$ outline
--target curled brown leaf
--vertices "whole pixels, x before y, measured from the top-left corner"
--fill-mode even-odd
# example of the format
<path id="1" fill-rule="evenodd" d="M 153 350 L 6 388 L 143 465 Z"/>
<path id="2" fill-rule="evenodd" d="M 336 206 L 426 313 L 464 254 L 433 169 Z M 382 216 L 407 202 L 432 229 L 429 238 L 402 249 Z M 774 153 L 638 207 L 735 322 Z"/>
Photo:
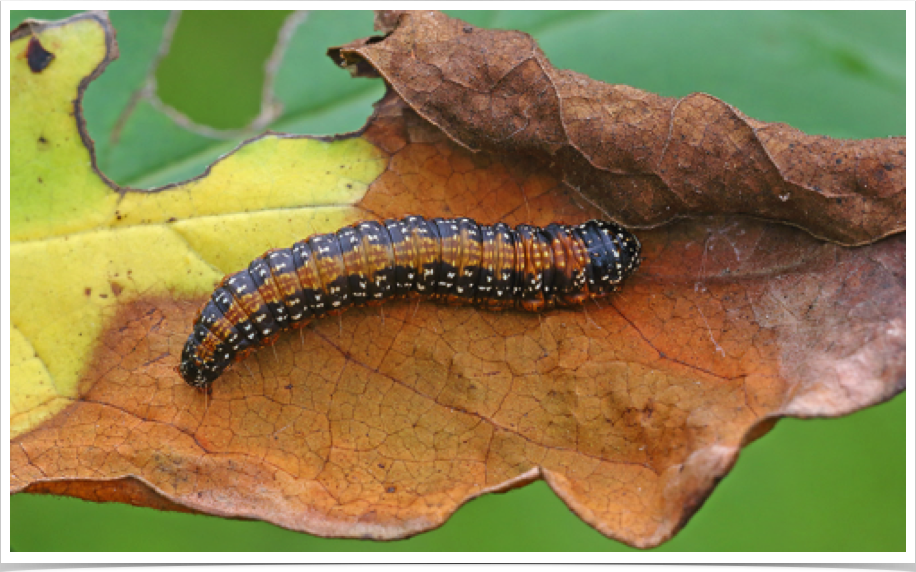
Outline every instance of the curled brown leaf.
<path id="1" fill-rule="evenodd" d="M 382 12 L 376 25 L 388 33 L 384 38 L 367 38 L 329 51 L 331 57 L 357 74 L 381 76 L 416 113 L 448 134 L 451 139 L 470 150 L 528 155 L 560 174 L 562 184 L 623 224 L 639 227 L 655 227 L 679 217 L 700 214 L 743 214 L 797 226 L 818 237 L 850 246 L 868 243 L 905 230 L 905 137 L 853 141 L 806 134 L 787 125 L 756 120 L 712 96 L 698 93 L 679 99 L 663 97 L 624 85 L 609 85 L 573 71 L 555 69 L 530 36 L 521 32 L 478 28 L 438 12 Z"/>

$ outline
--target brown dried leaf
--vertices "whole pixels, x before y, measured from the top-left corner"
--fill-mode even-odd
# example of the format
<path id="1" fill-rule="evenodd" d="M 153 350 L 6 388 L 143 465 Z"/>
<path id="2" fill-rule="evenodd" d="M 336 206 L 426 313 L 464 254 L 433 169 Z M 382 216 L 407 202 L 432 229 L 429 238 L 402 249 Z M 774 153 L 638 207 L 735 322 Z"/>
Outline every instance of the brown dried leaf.
<path id="1" fill-rule="evenodd" d="M 808 135 L 787 125 L 758 122 L 710 95 L 696 93 L 681 99 L 665 98 L 624 85 L 609 85 L 569 70 L 555 70 L 530 36 L 521 32 L 477 28 L 438 12 L 384 12 L 377 17 L 377 27 L 389 33 L 384 39 L 370 38 L 328 51 L 332 58 L 361 75 L 381 75 L 415 112 L 447 133 L 455 141 L 471 150 L 530 155 L 559 172 L 562 183 L 620 222 L 636 227 L 657 226 L 681 216 L 699 214 L 743 214 L 798 226 L 816 236 L 847 245 L 868 243 L 905 230 L 905 137 L 851 141 Z"/>
<path id="2" fill-rule="evenodd" d="M 219 380 L 210 403 L 182 383 L 172 370 L 201 299 L 150 297 L 119 304 L 82 379 L 78 399 L 62 413 L 11 443 L 11 491 L 43 491 L 269 521 L 296 530 L 329 536 L 399 538 L 438 526 L 467 499 L 544 478 L 576 513 L 606 535 L 640 547 L 654 546 L 671 537 L 700 505 L 748 442 L 765 434 L 780 416 L 838 416 L 885 400 L 904 389 L 905 297 L 904 240 L 902 233 L 856 249 L 823 242 L 794 227 L 732 214 L 727 204 L 706 217 L 693 217 L 639 234 L 647 261 L 618 296 L 597 305 L 542 314 L 494 313 L 411 302 L 351 310 L 339 320 L 319 321 L 258 353 Z M 504 139 L 503 152 L 472 152 L 445 137 L 467 128 L 458 117 L 438 130 L 391 93 L 378 107 L 362 136 L 390 157 L 388 166 L 357 206 L 365 218 L 422 214 L 541 224 L 600 216 L 602 211 L 570 188 L 569 179 Z M 457 50 L 449 60 L 457 67 L 473 52 Z M 494 69 L 501 56 L 492 50 L 485 63 Z M 416 27 L 413 53 L 424 53 Z M 632 217 L 636 199 L 620 205 Z"/>

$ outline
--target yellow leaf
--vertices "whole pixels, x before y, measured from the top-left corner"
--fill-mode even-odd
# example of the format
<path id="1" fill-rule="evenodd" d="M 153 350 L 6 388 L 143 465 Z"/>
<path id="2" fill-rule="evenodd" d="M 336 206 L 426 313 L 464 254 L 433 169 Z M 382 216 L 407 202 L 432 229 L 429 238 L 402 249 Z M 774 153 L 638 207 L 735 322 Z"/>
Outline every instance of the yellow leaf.
<path id="1" fill-rule="evenodd" d="M 313 233 L 332 230 L 360 216 L 353 205 L 363 197 L 368 186 L 385 168 L 388 160 L 366 140 L 354 138 L 332 142 L 272 134 L 250 141 L 216 163 L 201 178 L 151 192 L 112 188 L 95 169 L 78 122 L 80 97 L 88 76 L 105 68 L 114 50 L 113 34 L 105 18 L 89 13 L 56 23 L 36 24 L 11 42 L 11 133 L 15 144 L 11 151 L 11 323 L 13 327 L 12 413 L 14 437 L 50 417 L 79 395 L 79 380 L 117 306 L 148 296 L 186 297 L 209 292 L 224 273 L 237 269 L 269 248 L 286 246 Z M 32 71 L 25 56 L 32 36 L 55 57 L 42 71 Z"/>

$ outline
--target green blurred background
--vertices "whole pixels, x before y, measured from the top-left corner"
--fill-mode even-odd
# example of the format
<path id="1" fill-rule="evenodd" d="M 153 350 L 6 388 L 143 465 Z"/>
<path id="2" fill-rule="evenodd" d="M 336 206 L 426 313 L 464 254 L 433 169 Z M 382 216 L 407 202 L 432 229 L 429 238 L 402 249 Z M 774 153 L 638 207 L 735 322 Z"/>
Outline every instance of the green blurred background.
<path id="1" fill-rule="evenodd" d="M 699 91 L 711 93 L 756 118 L 787 123 L 811 133 L 857 138 L 905 135 L 905 12 L 479 12 L 452 12 L 478 26 L 523 30 L 534 36 L 556 67 L 573 69 L 609 83 L 623 83 L 672 97 Z M 111 13 L 122 55 L 87 91 L 83 106 L 102 170 L 119 184 L 147 188 L 199 175 L 208 163 L 254 133 L 243 130 L 259 113 L 265 64 L 289 12 L 214 11 L 182 13 L 168 54 L 155 66 L 168 12 L 117 11 Z M 906 529 L 906 395 L 839 420 L 781 420 L 771 433 L 746 449 L 733 469 L 681 533 L 657 551 L 905 551 Z M 11 545 L 17 551 L 340 551 L 493 551 L 624 551 L 632 549 L 602 536 L 573 515 L 542 481 L 510 493 L 489 495 L 466 504 L 441 528 L 403 541 L 381 542 L 316 538 L 259 522 L 245 522 L 36 495 L 11 497 Z M 371 12 L 311 12 L 294 31 L 276 75 L 273 93 L 284 109 L 269 128 L 279 131 L 320 135 L 359 130 L 384 90 L 380 80 L 352 79 L 324 55 L 326 48 L 373 34 Z M 156 102 L 141 100 L 125 115 L 133 94 L 153 69 L 162 101 L 201 125 L 241 131 L 216 139 L 178 127 Z M 12 27 L 27 17 L 59 19 L 74 11 L 12 12 Z"/>

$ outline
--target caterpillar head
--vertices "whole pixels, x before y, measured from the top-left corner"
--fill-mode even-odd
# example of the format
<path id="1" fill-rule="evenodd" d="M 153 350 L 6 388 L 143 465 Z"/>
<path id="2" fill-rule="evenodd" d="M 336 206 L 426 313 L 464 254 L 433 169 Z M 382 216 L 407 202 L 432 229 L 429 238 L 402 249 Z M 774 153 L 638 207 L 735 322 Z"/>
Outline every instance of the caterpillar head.
<path id="1" fill-rule="evenodd" d="M 617 254 L 621 267 L 619 271 L 621 279 L 625 278 L 635 272 L 639 266 L 641 261 L 641 244 L 635 235 L 621 226 L 613 222 L 607 221 L 599 221 L 598 225 L 602 232 L 610 238 L 618 249 Z"/>
<path id="2" fill-rule="evenodd" d="M 208 390 L 211 383 L 218 377 L 218 373 L 199 363 L 194 354 L 195 345 L 189 341 L 185 346 L 182 355 L 180 363 L 176 370 L 181 376 L 187 384 L 201 391 Z"/>

